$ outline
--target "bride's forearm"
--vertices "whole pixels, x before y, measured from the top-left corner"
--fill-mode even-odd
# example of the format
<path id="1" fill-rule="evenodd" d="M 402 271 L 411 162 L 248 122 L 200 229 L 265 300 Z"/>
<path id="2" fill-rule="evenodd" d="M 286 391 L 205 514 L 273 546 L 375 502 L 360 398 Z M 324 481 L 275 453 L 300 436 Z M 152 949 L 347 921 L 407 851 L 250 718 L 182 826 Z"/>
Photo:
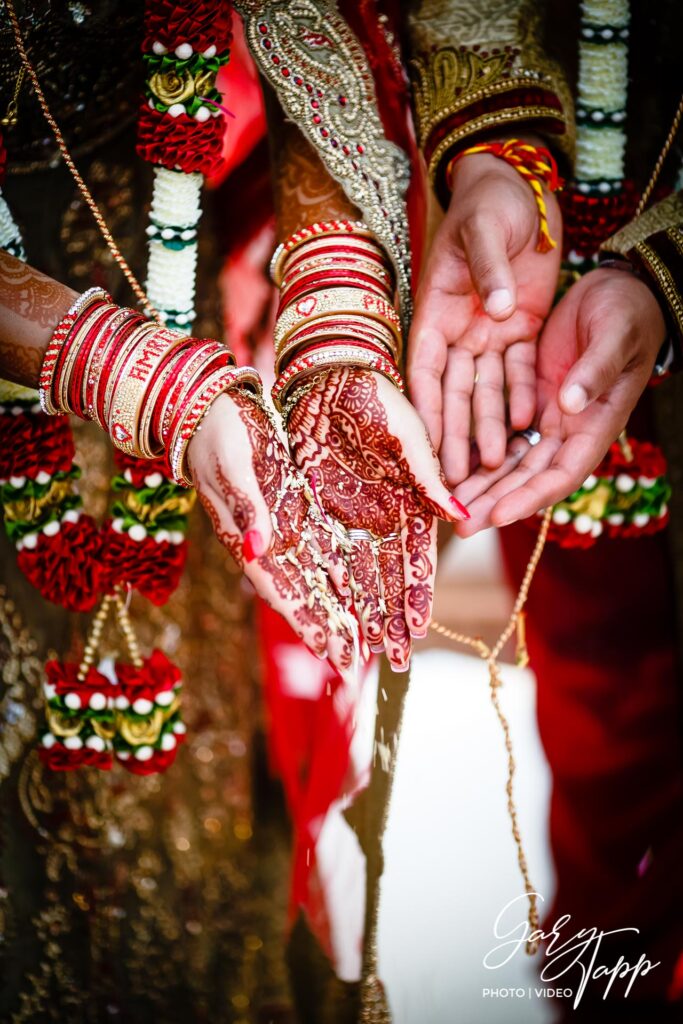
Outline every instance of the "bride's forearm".
<path id="1" fill-rule="evenodd" d="M 282 240 L 305 225 L 333 219 L 358 219 L 360 214 L 357 208 L 350 202 L 341 186 L 330 175 L 317 153 L 303 135 L 297 125 L 285 120 L 279 107 L 271 97 L 268 110 L 268 123 L 273 171 L 273 188 L 278 240 Z"/>
<path id="2" fill-rule="evenodd" d="M 0 251 L 0 377 L 28 387 L 37 387 L 43 357 L 55 327 L 75 300 L 78 294 L 7 253 Z"/>

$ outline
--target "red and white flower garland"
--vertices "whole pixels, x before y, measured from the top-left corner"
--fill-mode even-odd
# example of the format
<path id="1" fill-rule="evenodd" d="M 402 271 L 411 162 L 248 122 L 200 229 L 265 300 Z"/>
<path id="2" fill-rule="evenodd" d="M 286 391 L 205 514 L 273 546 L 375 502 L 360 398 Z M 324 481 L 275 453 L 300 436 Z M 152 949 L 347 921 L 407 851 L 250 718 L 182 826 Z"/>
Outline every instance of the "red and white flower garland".
<path id="1" fill-rule="evenodd" d="M 563 214 L 566 269 L 575 274 L 584 274 L 598 266 L 597 254 L 601 243 L 633 217 L 639 200 L 635 183 L 625 178 L 626 110 L 628 80 L 629 0 L 582 0 L 579 45 L 576 178 L 560 196 Z M 589 547 L 602 535 L 614 538 L 638 537 L 661 530 L 668 522 L 668 501 L 671 493 L 664 456 L 656 446 L 630 438 L 615 442 L 601 463 L 577 491 L 554 507 L 548 538 L 566 547 Z"/>
<path id="2" fill-rule="evenodd" d="M 186 556 L 185 526 L 192 498 L 174 483 L 166 460 L 139 460 L 115 451 L 120 474 L 111 482 L 117 498 L 102 529 L 83 510 L 74 483 L 81 473 L 73 461 L 73 441 L 67 417 L 47 417 L 41 412 L 37 393 L 0 381 L 0 491 L 7 532 L 18 548 L 18 566 L 46 598 L 74 611 L 90 611 L 103 594 L 106 602 L 122 588 L 135 589 L 157 604 L 163 604 L 177 586 Z M 149 74 L 139 120 L 138 153 L 156 165 L 151 215 L 148 278 L 149 299 L 169 326 L 189 332 L 194 316 L 196 237 L 203 177 L 220 162 L 225 124 L 214 82 L 217 69 L 228 60 L 232 11 L 227 1 L 206 3 L 151 1 L 146 4 L 143 51 Z M 52 662 L 47 667 L 46 699 L 49 728 L 41 740 L 41 759 L 55 770 L 88 764 L 107 769 L 115 758 L 136 773 L 164 770 L 172 761 L 185 731 L 178 712 L 180 673 L 159 651 L 133 665 L 115 664 L 107 676 L 95 668 Z M 20 234 L 3 199 L 0 195 L 0 247 L 23 259 Z M 165 104 L 160 92 L 181 80 L 192 99 L 191 105 Z M 0 139 L 0 183 L 6 155 Z"/>

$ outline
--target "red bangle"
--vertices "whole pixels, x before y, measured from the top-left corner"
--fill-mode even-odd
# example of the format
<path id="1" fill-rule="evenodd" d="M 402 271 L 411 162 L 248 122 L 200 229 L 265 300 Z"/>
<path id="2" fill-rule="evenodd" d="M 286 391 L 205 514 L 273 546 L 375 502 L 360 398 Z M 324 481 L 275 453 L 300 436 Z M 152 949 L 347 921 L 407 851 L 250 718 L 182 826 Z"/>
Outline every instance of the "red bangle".
<path id="1" fill-rule="evenodd" d="M 104 306 L 88 331 L 79 349 L 71 375 L 70 390 L 70 405 L 73 413 L 83 419 L 87 418 L 85 412 L 85 399 L 84 390 L 85 374 L 90 361 L 90 357 L 95 344 L 99 337 L 102 326 L 107 324 L 109 317 L 109 306 Z"/>
<path id="2" fill-rule="evenodd" d="M 95 400 L 97 385 L 101 378 L 101 363 L 104 358 L 114 333 L 123 325 L 130 315 L 130 311 L 126 309 L 120 309 L 109 320 L 105 328 L 100 334 L 98 341 L 93 350 L 86 370 L 87 376 L 85 383 L 84 411 L 88 418 L 92 420 L 96 419 Z"/>
<path id="3" fill-rule="evenodd" d="M 390 272 L 390 265 L 384 256 L 379 252 L 374 252 L 368 248 L 353 247 L 346 242 L 342 245 L 327 245 L 316 249 L 312 251 L 308 249 L 292 257 L 288 260 L 282 284 L 286 282 L 286 277 L 296 270 L 302 263 L 314 258 L 330 256 L 337 257 L 341 255 L 345 257 L 364 260 L 375 263 Z"/>
<path id="4" fill-rule="evenodd" d="M 156 430 L 156 435 L 165 447 L 171 431 L 171 423 L 178 403 L 182 396 L 184 389 L 190 385 L 192 381 L 196 379 L 198 369 L 202 368 L 218 351 L 224 348 L 220 343 L 216 342 L 211 345 L 198 347 L 194 345 L 188 350 L 187 355 L 177 367 L 173 367 L 175 378 L 164 402 L 160 406 Z"/>
<path id="5" fill-rule="evenodd" d="M 96 299 L 91 303 L 89 303 L 73 321 L 63 337 L 63 342 L 54 362 L 51 390 L 53 403 L 64 411 L 72 411 L 75 397 L 70 387 L 68 395 L 64 394 L 63 375 L 72 358 L 79 359 L 80 347 L 73 358 L 73 347 L 76 342 L 76 336 L 80 331 L 83 319 L 89 324 L 87 338 L 90 333 L 90 327 L 99 319 L 102 310 L 106 310 L 109 306 L 102 300 Z M 66 408 L 62 408 L 66 399 Z"/>
<path id="6" fill-rule="evenodd" d="M 177 394 L 177 405 L 171 404 L 169 411 L 167 436 L 172 438 L 176 432 L 179 424 L 187 413 L 188 409 L 196 399 L 196 389 L 201 386 L 201 382 L 205 380 L 216 371 L 229 369 L 231 365 L 230 352 L 219 343 L 215 343 L 220 351 L 215 351 L 211 354 L 204 353 L 203 358 L 200 362 L 200 370 L 194 379 L 192 374 L 187 374 L 186 378 Z"/>

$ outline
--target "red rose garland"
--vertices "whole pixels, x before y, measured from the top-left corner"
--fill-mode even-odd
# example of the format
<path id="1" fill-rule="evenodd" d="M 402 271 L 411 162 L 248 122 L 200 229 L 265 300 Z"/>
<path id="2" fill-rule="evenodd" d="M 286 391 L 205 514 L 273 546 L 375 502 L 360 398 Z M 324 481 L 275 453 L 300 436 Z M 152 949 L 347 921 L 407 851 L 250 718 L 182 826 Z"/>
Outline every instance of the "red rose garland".
<path id="1" fill-rule="evenodd" d="M 217 3 L 210 0 L 186 0 L 182 3 L 175 0 L 157 0 L 146 5 L 145 18 L 145 34 L 143 44 L 143 51 L 151 50 L 155 42 L 159 42 L 169 50 L 174 50 L 177 45 L 185 43 L 191 45 L 193 49 L 202 52 L 212 47 L 219 51 L 227 49 L 232 39 L 232 12 L 230 3 Z"/>
<path id="2" fill-rule="evenodd" d="M 604 459 L 578 490 L 553 507 L 552 518 L 547 538 L 567 548 L 589 548 L 602 535 L 612 539 L 635 538 L 652 534 L 664 528 L 669 521 L 668 502 L 672 490 L 666 476 L 666 462 L 660 450 L 652 444 L 629 439 L 627 452 L 621 442 L 614 442 Z"/>
<path id="3" fill-rule="evenodd" d="M 174 760 L 179 745 L 185 740 L 185 729 L 179 713 L 180 672 L 160 651 L 156 650 L 138 666 L 116 662 L 109 676 L 90 665 L 85 673 L 76 663 L 47 662 L 44 690 L 47 707 L 47 730 L 43 735 L 39 754 L 43 763 L 54 770 L 69 770 L 84 766 L 110 770 L 115 760 L 132 773 L 142 775 L 166 770 Z"/>
<path id="4" fill-rule="evenodd" d="M 136 590 L 159 606 L 165 603 L 176 588 L 185 562 L 187 514 L 194 498 L 163 475 L 164 463 L 128 458 L 117 450 L 116 460 L 122 472 L 112 481 L 117 498 L 112 510 L 113 515 L 100 529 L 91 516 L 81 511 L 82 502 L 73 485 L 81 473 L 73 461 L 74 445 L 67 417 L 45 417 L 37 404 L 19 400 L 0 406 L 0 491 L 6 532 L 18 549 L 18 567 L 45 598 L 74 612 L 90 612 L 100 598 L 122 585 Z"/>
<path id="5" fill-rule="evenodd" d="M 232 6 L 226 2 L 208 2 L 156 0 L 146 4 L 143 56 L 147 69 L 146 97 L 141 106 L 138 124 L 138 154 L 149 162 L 171 170 L 208 175 L 217 169 L 221 159 L 225 126 L 220 107 L 220 96 L 215 90 L 215 77 L 219 69 L 228 59 L 228 50 L 232 37 Z"/>

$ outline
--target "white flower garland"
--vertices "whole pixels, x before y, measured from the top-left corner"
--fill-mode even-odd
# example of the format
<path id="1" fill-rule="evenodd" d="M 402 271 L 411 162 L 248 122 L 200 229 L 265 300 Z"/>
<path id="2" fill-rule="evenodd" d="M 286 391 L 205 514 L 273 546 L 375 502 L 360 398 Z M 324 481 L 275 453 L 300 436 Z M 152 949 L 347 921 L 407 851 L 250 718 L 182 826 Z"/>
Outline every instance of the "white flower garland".
<path id="1" fill-rule="evenodd" d="M 619 190 L 623 182 L 626 142 L 625 125 L 628 78 L 628 28 L 630 16 L 628 0 L 583 0 L 581 7 L 577 117 L 577 144 L 576 177 L 578 190 L 583 193 L 596 192 L 606 194 Z"/>
<path id="2" fill-rule="evenodd" d="M 147 232 L 149 239 L 149 259 L 146 286 L 148 297 L 167 326 L 189 333 L 196 314 L 194 307 L 197 254 L 197 227 L 201 214 L 201 191 L 204 177 L 199 173 L 185 173 L 155 166 L 150 222 Z"/>
<path id="3" fill-rule="evenodd" d="M 4 197 L 0 190 L 0 249 L 4 250 L 23 261 L 25 260 L 25 255 L 22 238 L 19 228 L 14 220 Z"/>

